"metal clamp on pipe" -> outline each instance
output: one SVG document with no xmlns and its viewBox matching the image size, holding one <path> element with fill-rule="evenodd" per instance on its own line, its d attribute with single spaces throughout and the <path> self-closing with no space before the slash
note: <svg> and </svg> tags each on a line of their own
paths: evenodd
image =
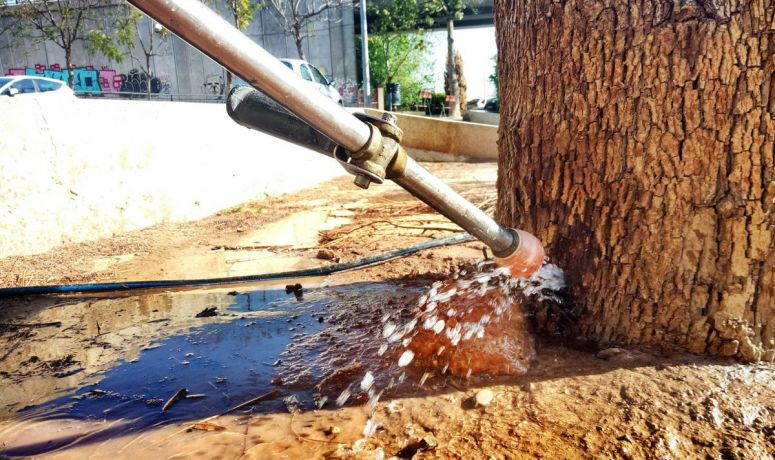
<svg viewBox="0 0 775 460">
<path fill-rule="evenodd" d="M 356 152 L 344 152 L 338 149 L 336 156 L 340 161 L 344 160 L 345 153 L 350 163 L 360 169 L 354 169 L 349 172 L 355 175 L 354 184 L 366 190 L 372 181 L 380 184 L 386 179 L 393 179 L 402 175 L 405 169 L 408 156 L 406 152 L 400 145 L 404 133 L 395 123 L 395 117 L 385 112 L 382 119 L 359 113 L 353 115 L 369 127 L 370 133 L 369 140 L 363 148 Z"/>
</svg>

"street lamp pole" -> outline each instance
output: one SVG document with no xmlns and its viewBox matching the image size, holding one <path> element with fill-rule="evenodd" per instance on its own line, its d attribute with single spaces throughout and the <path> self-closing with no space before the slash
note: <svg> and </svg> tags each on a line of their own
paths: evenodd
<svg viewBox="0 0 775 460">
<path fill-rule="evenodd" d="M 366 0 L 360 0 L 360 25 L 362 44 L 362 50 L 361 54 L 362 60 L 362 87 L 364 95 L 364 106 L 371 108 L 371 95 L 369 63 L 368 46 L 367 17 L 366 19 Z"/>
</svg>

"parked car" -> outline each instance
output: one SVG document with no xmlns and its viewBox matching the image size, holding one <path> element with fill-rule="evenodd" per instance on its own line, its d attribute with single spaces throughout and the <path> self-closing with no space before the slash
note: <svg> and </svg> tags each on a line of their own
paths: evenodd
<svg viewBox="0 0 775 460">
<path fill-rule="evenodd" d="M 322 93 L 342 106 L 343 104 L 342 98 L 339 92 L 327 78 L 313 65 L 304 60 L 292 59 L 280 59 L 281 62 L 303 79 L 307 81 Z"/>
<path fill-rule="evenodd" d="M 30 76 L 4 76 L 0 78 L 0 96 L 8 96 L 12 97 L 17 95 L 47 93 L 53 95 L 74 96 L 73 92 L 63 81 L 44 77 Z"/>
<path fill-rule="evenodd" d="M 485 110 L 489 112 L 499 113 L 500 106 L 499 103 L 499 98 L 493 98 L 488 101 L 484 107 L 484 111 Z"/>
</svg>

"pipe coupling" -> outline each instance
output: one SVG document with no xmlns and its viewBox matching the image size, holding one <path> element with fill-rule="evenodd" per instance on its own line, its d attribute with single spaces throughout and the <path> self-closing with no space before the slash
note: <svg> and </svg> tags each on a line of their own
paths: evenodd
<svg viewBox="0 0 775 460">
<path fill-rule="evenodd" d="M 370 133 L 368 142 L 358 151 L 349 153 L 350 163 L 368 173 L 361 174 L 356 173 L 354 183 L 365 190 L 374 180 L 375 176 L 382 180 L 386 179 L 393 179 L 402 175 L 405 169 L 407 156 L 406 152 L 400 145 L 403 134 L 402 130 L 396 125 L 394 116 L 388 113 L 384 114 L 382 119 L 359 113 L 354 113 L 356 117 L 369 127 Z"/>
</svg>

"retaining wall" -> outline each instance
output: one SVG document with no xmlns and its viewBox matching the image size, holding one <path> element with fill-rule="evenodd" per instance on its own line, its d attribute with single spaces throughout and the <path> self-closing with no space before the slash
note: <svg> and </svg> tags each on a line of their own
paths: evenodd
<svg viewBox="0 0 775 460">
<path fill-rule="evenodd" d="M 246 201 L 303 189 L 345 173 L 337 163 L 321 155 L 237 125 L 226 115 L 225 105 L 164 102 L 93 100 L 31 95 L 0 97 L 0 257 L 40 253 L 64 243 L 91 240 L 161 223 L 198 219 Z"/>
<path fill-rule="evenodd" d="M 498 157 L 497 138 L 498 126 L 457 121 L 441 118 L 412 115 L 393 112 L 397 119 L 397 123 L 404 133 L 402 144 L 412 157 L 420 161 L 496 161 Z M 381 117 L 383 112 L 375 109 L 365 109 L 366 113 L 373 116 Z"/>
</svg>

